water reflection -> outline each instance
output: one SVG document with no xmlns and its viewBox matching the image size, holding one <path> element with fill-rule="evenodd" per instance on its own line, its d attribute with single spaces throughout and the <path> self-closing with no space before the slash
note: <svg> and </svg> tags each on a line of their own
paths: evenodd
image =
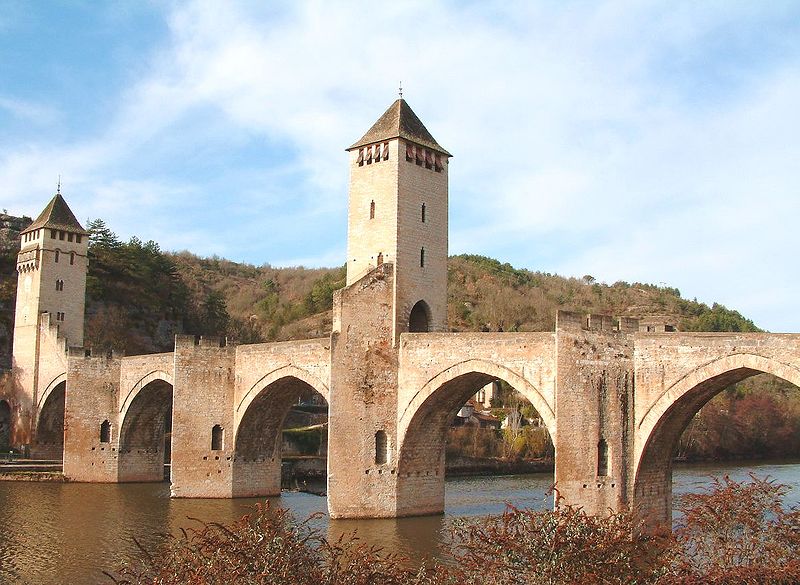
<svg viewBox="0 0 800 585">
<path fill-rule="evenodd" d="M 168 484 L 75 484 L 0 482 L 0 582 L 39 583 L 108 583 L 101 570 L 112 570 L 138 554 L 133 538 L 149 549 L 155 547 L 165 533 L 199 526 L 192 518 L 227 523 L 250 512 L 259 499 L 214 500 L 170 499 Z M 552 506 L 552 497 L 545 496 L 553 480 L 550 473 L 523 476 L 462 478 L 448 480 L 446 492 L 446 515 L 382 520 L 330 520 L 326 517 L 315 519 L 312 524 L 333 540 L 355 530 L 361 540 L 418 561 L 437 554 L 438 546 L 445 537 L 447 518 L 501 513 L 508 501 L 517 506 L 540 509 Z M 723 466 L 679 467 L 674 472 L 675 495 L 707 487 L 709 475 L 729 475 L 738 480 L 746 479 L 748 471 L 794 486 L 788 497 L 789 503 L 800 504 L 800 464 L 760 464 L 740 467 Z M 301 493 L 285 493 L 282 497 L 270 499 L 271 505 L 286 507 L 300 520 L 327 509 L 325 498 Z"/>
</svg>

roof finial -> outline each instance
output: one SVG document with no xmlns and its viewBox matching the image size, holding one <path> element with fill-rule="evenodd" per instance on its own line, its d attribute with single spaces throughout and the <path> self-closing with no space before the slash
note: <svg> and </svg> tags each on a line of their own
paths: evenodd
<svg viewBox="0 0 800 585">
<path fill-rule="evenodd" d="M 401 99 L 403 98 L 403 94 L 402 81 L 400 81 L 399 90 L 399 98 Z"/>
<path fill-rule="evenodd" d="M 61 176 L 59 173 L 58 178 L 57 195 L 61 195 Z"/>
</svg>

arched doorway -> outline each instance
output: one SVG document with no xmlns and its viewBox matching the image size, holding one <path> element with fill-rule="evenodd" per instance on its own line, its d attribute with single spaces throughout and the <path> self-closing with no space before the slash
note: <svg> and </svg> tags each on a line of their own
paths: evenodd
<svg viewBox="0 0 800 585">
<path fill-rule="evenodd" d="M 514 375 L 498 377 L 505 369 L 487 364 L 475 363 L 476 370 L 470 371 L 458 367 L 458 374 L 437 383 L 417 407 L 406 426 L 401 422 L 398 432 L 402 433 L 397 467 L 398 479 L 398 515 L 414 515 L 442 513 L 445 503 L 445 477 L 448 460 L 466 460 L 467 469 L 473 463 L 477 469 L 495 457 L 501 460 L 530 460 L 534 450 L 538 447 L 543 467 L 547 469 L 541 492 L 533 495 L 543 503 L 545 494 L 553 482 L 552 464 L 555 456 L 549 425 L 553 421 L 541 396 L 530 384 Z M 504 388 L 503 397 L 495 401 L 495 408 L 489 411 L 472 400 L 483 387 L 499 381 Z M 450 465 L 451 472 L 458 473 L 456 466 Z M 540 413 L 533 402 L 546 411 Z M 509 380 L 517 383 L 515 388 Z"/>
<path fill-rule="evenodd" d="M 119 438 L 119 469 L 118 476 L 120 482 L 157 482 L 169 479 L 169 466 L 171 459 L 171 442 L 173 395 L 173 386 L 164 380 L 156 379 L 145 385 L 132 400 L 123 418 Z"/>
<path fill-rule="evenodd" d="M 769 360 L 743 355 L 712 363 L 686 378 L 687 382 L 672 391 L 678 397 L 653 424 L 645 418 L 641 426 L 651 429 L 638 460 L 634 485 L 634 506 L 651 525 L 672 523 L 673 471 L 676 458 L 709 457 L 736 460 L 735 445 L 746 446 L 748 459 L 786 455 L 787 448 L 795 458 L 799 449 L 790 437 L 794 429 L 784 437 L 769 436 L 779 432 L 780 420 L 787 415 L 787 409 L 780 406 L 780 401 L 769 400 L 769 393 L 795 392 L 795 402 L 800 402 L 800 390 L 795 384 L 800 378 L 789 380 L 777 374 L 792 374 L 770 366 Z"/>
<path fill-rule="evenodd" d="M 66 382 L 62 381 L 54 387 L 52 391 L 48 394 L 39 412 L 34 443 L 31 450 L 31 456 L 38 459 L 54 460 L 63 461 L 64 433 L 65 396 Z"/>
<path fill-rule="evenodd" d="M 10 404 L 5 400 L 0 400 L 0 452 L 7 453 L 11 447 L 11 420 L 12 414 Z"/>
<path fill-rule="evenodd" d="M 312 384 L 293 375 L 285 375 L 267 383 L 246 406 L 236 431 L 235 450 L 233 464 L 233 496 L 239 497 L 279 495 L 282 485 L 292 487 L 299 481 L 301 485 L 307 485 L 309 473 L 313 475 L 313 471 L 305 471 L 302 479 L 298 480 L 295 469 L 296 458 L 303 457 L 308 470 L 319 468 L 320 480 L 324 481 L 327 449 L 327 402 L 323 396 Z"/>
<path fill-rule="evenodd" d="M 416 333 L 429 331 L 429 324 L 431 319 L 430 308 L 424 300 L 420 300 L 415 304 L 410 313 L 409 320 L 409 332 Z"/>
</svg>

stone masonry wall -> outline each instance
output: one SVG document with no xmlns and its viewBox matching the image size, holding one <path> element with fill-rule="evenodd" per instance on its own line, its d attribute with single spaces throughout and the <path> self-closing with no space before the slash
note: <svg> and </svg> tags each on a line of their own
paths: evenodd
<svg viewBox="0 0 800 585">
<path fill-rule="evenodd" d="M 86 356 L 83 348 L 74 348 L 69 352 L 65 406 L 64 474 L 70 481 L 91 482 L 118 482 L 118 446 L 120 422 L 118 415 L 119 387 L 121 359 L 113 356 Z M 100 429 L 104 420 L 109 420 L 112 425 L 111 441 L 101 444 Z"/>
<path fill-rule="evenodd" d="M 415 303 L 420 300 L 426 300 L 431 312 L 430 331 L 447 331 L 447 270 L 448 248 L 448 160 L 445 156 L 441 172 L 405 159 L 405 142 L 401 142 L 401 159 L 398 173 L 399 191 L 397 214 L 397 241 L 395 287 L 395 316 L 397 327 L 394 333 L 395 343 L 400 333 L 407 332 L 410 313 Z M 420 252 L 424 248 L 424 266 L 420 266 Z M 421 207 L 425 203 L 425 222 L 422 221 Z"/>
<path fill-rule="evenodd" d="M 392 318 L 393 266 L 385 263 L 357 282 L 337 292 L 333 301 L 340 306 L 340 330 L 333 333 L 331 352 L 331 394 L 329 416 L 328 503 L 330 517 L 393 517 L 396 513 L 396 467 L 397 353 L 392 344 Z M 376 459 L 376 434 L 380 431 L 386 434 L 385 460 Z"/>
<path fill-rule="evenodd" d="M 219 339 L 196 339 L 191 336 L 177 336 L 175 351 L 175 373 L 172 424 L 172 481 L 171 492 L 173 497 L 230 497 L 234 448 L 233 400 L 235 389 L 235 347 L 222 346 Z M 222 449 L 212 450 L 212 428 L 219 424 L 223 430 Z"/>
<path fill-rule="evenodd" d="M 630 480 L 630 452 L 633 439 L 631 409 L 634 389 L 633 340 L 631 333 L 616 330 L 612 320 L 604 316 L 591 316 L 587 321 L 582 315 L 559 311 L 556 332 L 557 369 L 556 388 L 556 465 L 555 472 L 556 488 L 566 503 L 582 506 L 589 514 L 605 514 L 609 510 L 620 510 L 627 504 L 627 487 Z"/>
</svg>

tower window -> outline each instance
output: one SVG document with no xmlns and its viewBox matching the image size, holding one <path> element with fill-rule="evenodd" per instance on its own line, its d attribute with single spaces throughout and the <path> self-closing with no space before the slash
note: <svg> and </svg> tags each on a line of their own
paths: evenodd
<svg viewBox="0 0 800 585">
<path fill-rule="evenodd" d="M 369 217 L 370 219 L 374 219 L 375 217 L 375 203 L 373 199 L 370 204 L 370 212 Z"/>
<path fill-rule="evenodd" d="M 60 254 L 59 250 L 57 250 L 56 249 L 54 258 L 56 263 L 58 263 L 59 262 L 59 258 Z"/>
<path fill-rule="evenodd" d="M 80 244 L 82 240 L 82 236 L 80 234 L 76 234 L 76 243 Z"/>
<path fill-rule="evenodd" d="M 51 229 L 51 237 L 52 239 L 56 239 L 57 237 L 57 230 L 55 230 Z"/>
<path fill-rule="evenodd" d="M 387 141 L 383 146 L 383 159 L 384 161 L 389 159 L 389 144 Z"/>
<path fill-rule="evenodd" d="M 65 232 L 60 230 L 59 231 L 59 240 L 64 240 L 65 238 Z"/>
<path fill-rule="evenodd" d="M 426 221 L 426 204 L 424 203 L 422 203 L 421 208 L 421 219 L 422 223 L 425 223 Z"/>
<path fill-rule="evenodd" d="M 70 232 L 67 234 L 67 238 L 69 242 L 72 242 L 74 238 L 74 234 Z"/>
<path fill-rule="evenodd" d="M 373 159 L 373 155 L 372 148 L 371 146 L 366 148 L 366 162 L 367 164 L 371 164 Z"/>
<path fill-rule="evenodd" d="M 435 157 L 434 167 L 436 172 L 441 172 L 443 169 L 442 158 L 440 154 L 436 154 Z"/>
<path fill-rule="evenodd" d="M 56 291 L 63 291 L 64 285 L 64 281 L 61 279 L 57 279 L 56 282 Z"/>
<path fill-rule="evenodd" d="M 70 252 L 70 265 L 74 265 L 75 255 L 75 253 L 74 252 Z"/>
<path fill-rule="evenodd" d="M 224 429 L 218 424 L 213 426 L 212 431 L 211 446 L 211 450 L 218 451 L 223 450 L 224 436 Z"/>
<path fill-rule="evenodd" d="M 424 267 L 425 265 L 425 250 L 423 246 L 420 251 L 420 267 Z"/>
<path fill-rule="evenodd" d="M 364 149 L 362 148 L 360 149 L 359 150 L 358 155 L 357 162 L 359 166 L 363 166 L 364 162 Z"/>
<path fill-rule="evenodd" d="M 100 427 L 100 443 L 109 443 L 111 440 L 111 425 L 108 420 L 104 420 Z"/>
<path fill-rule="evenodd" d="M 65 319 L 65 313 L 63 312 L 57 312 L 56 319 L 58 321 L 59 321 L 63 322 Z"/>
<path fill-rule="evenodd" d="M 418 166 L 422 166 L 425 160 L 425 152 L 423 148 L 416 148 L 416 163 Z"/>
<path fill-rule="evenodd" d="M 409 144 L 406 145 L 406 161 L 413 161 L 414 159 L 414 149 L 413 145 L 409 143 Z"/>
<path fill-rule="evenodd" d="M 380 430 L 375 433 L 375 464 L 378 465 L 386 464 L 388 461 L 388 438 L 386 432 L 382 430 Z"/>
<path fill-rule="evenodd" d="M 425 153 L 425 166 L 428 170 L 429 169 L 433 168 L 433 153 L 430 151 L 426 150 Z"/>
<path fill-rule="evenodd" d="M 597 476 L 608 476 L 608 446 L 604 438 L 601 438 L 598 444 L 598 453 Z"/>
</svg>

